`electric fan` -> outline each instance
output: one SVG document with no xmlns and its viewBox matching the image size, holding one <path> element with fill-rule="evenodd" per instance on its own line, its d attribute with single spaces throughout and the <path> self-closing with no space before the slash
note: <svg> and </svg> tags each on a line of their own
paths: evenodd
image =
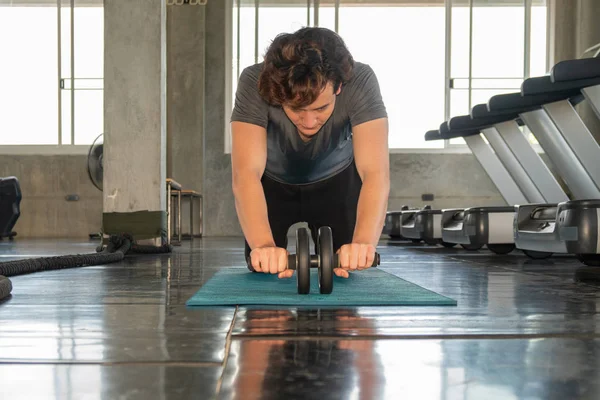
<svg viewBox="0 0 600 400">
<path fill-rule="evenodd" d="M 101 191 L 103 190 L 103 134 L 100 134 L 93 142 L 89 150 L 87 160 L 87 168 L 89 177 L 94 186 Z M 88 236 L 92 239 L 102 238 L 101 233 L 92 233 Z"/>
<path fill-rule="evenodd" d="M 87 164 L 88 174 L 93 184 L 101 191 L 103 190 L 103 134 L 100 134 L 94 141 L 90 148 L 88 153 Z"/>
</svg>

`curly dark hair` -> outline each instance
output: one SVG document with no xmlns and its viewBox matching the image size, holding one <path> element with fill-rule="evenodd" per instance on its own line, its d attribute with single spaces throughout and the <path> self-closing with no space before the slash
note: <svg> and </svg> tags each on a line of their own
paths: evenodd
<svg viewBox="0 0 600 400">
<path fill-rule="evenodd" d="M 314 27 L 307 27 L 292 33 L 279 34 L 272 42 L 265 54 L 263 67 L 258 82 L 259 93 L 271 105 L 280 106 L 284 104 L 294 107 L 304 107 L 314 102 L 325 88 L 328 82 L 332 83 L 335 91 L 351 79 L 354 66 L 354 60 L 341 37 L 329 29 Z"/>
</svg>

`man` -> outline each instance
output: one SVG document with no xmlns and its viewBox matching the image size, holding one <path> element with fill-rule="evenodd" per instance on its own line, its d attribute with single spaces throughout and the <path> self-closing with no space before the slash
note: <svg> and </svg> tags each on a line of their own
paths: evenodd
<svg viewBox="0 0 600 400">
<path fill-rule="evenodd" d="M 263 62 L 246 68 L 240 76 L 231 120 L 232 144 L 232 175 L 236 209 L 246 241 L 246 258 L 250 257 L 254 271 L 275 274 L 282 278 L 293 277 L 293 270 L 287 270 L 287 233 L 291 225 L 297 222 L 308 222 L 314 241 L 319 227 L 328 225 L 332 230 L 334 249 L 339 255 L 340 265 L 333 272 L 340 277 L 349 277 L 348 272 L 368 268 L 373 262 L 376 246 L 383 228 L 389 191 L 389 164 L 387 115 L 375 74 L 369 66 L 355 61 L 342 40 L 336 33 L 324 28 L 304 28 L 292 34 L 282 34 L 276 37 L 266 52 Z"/>
</svg>

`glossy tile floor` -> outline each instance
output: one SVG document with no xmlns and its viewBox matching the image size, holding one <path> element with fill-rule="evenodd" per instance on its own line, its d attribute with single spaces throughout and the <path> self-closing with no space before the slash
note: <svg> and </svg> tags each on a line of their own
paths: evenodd
<svg viewBox="0 0 600 400">
<path fill-rule="evenodd" d="M 473 252 L 382 240 L 378 250 L 382 255 L 382 269 L 459 301 L 457 307 L 367 307 L 355 309 L 224 308 L 188 309 L 184 302 L 220 268 L 243 265 L 243 250 L 240 238 L 206 239 L 185 242 L 170 255 L 128 257 L 121 263 L 13 277 L 13 296 L 0 304 L 0 399 L 9 399 L 353 399 L 600 399 L 600 286 L 573 282 L 573 273 L 580 264 L 572 258 L 562 256 L 536 262 L 517 252 L 502 257 L 483 250 Z M 96 243 L 21 239 L 14 242 L 0 241 L 0 262 L 19 258 L 94 252 Z"/>
</svg>

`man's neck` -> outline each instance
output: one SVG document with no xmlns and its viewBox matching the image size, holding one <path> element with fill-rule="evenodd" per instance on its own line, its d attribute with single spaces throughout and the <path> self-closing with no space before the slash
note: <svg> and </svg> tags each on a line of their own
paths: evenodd
<svg viewBox="0 0 600 400">
<path fill-rule="evenodd" d="M 297 131 L 298 133 L 303 142 L 308 142 L 312 140 L 313 136 L 308 136 L 304 134 L 298 130 Z"/>
</svg>

